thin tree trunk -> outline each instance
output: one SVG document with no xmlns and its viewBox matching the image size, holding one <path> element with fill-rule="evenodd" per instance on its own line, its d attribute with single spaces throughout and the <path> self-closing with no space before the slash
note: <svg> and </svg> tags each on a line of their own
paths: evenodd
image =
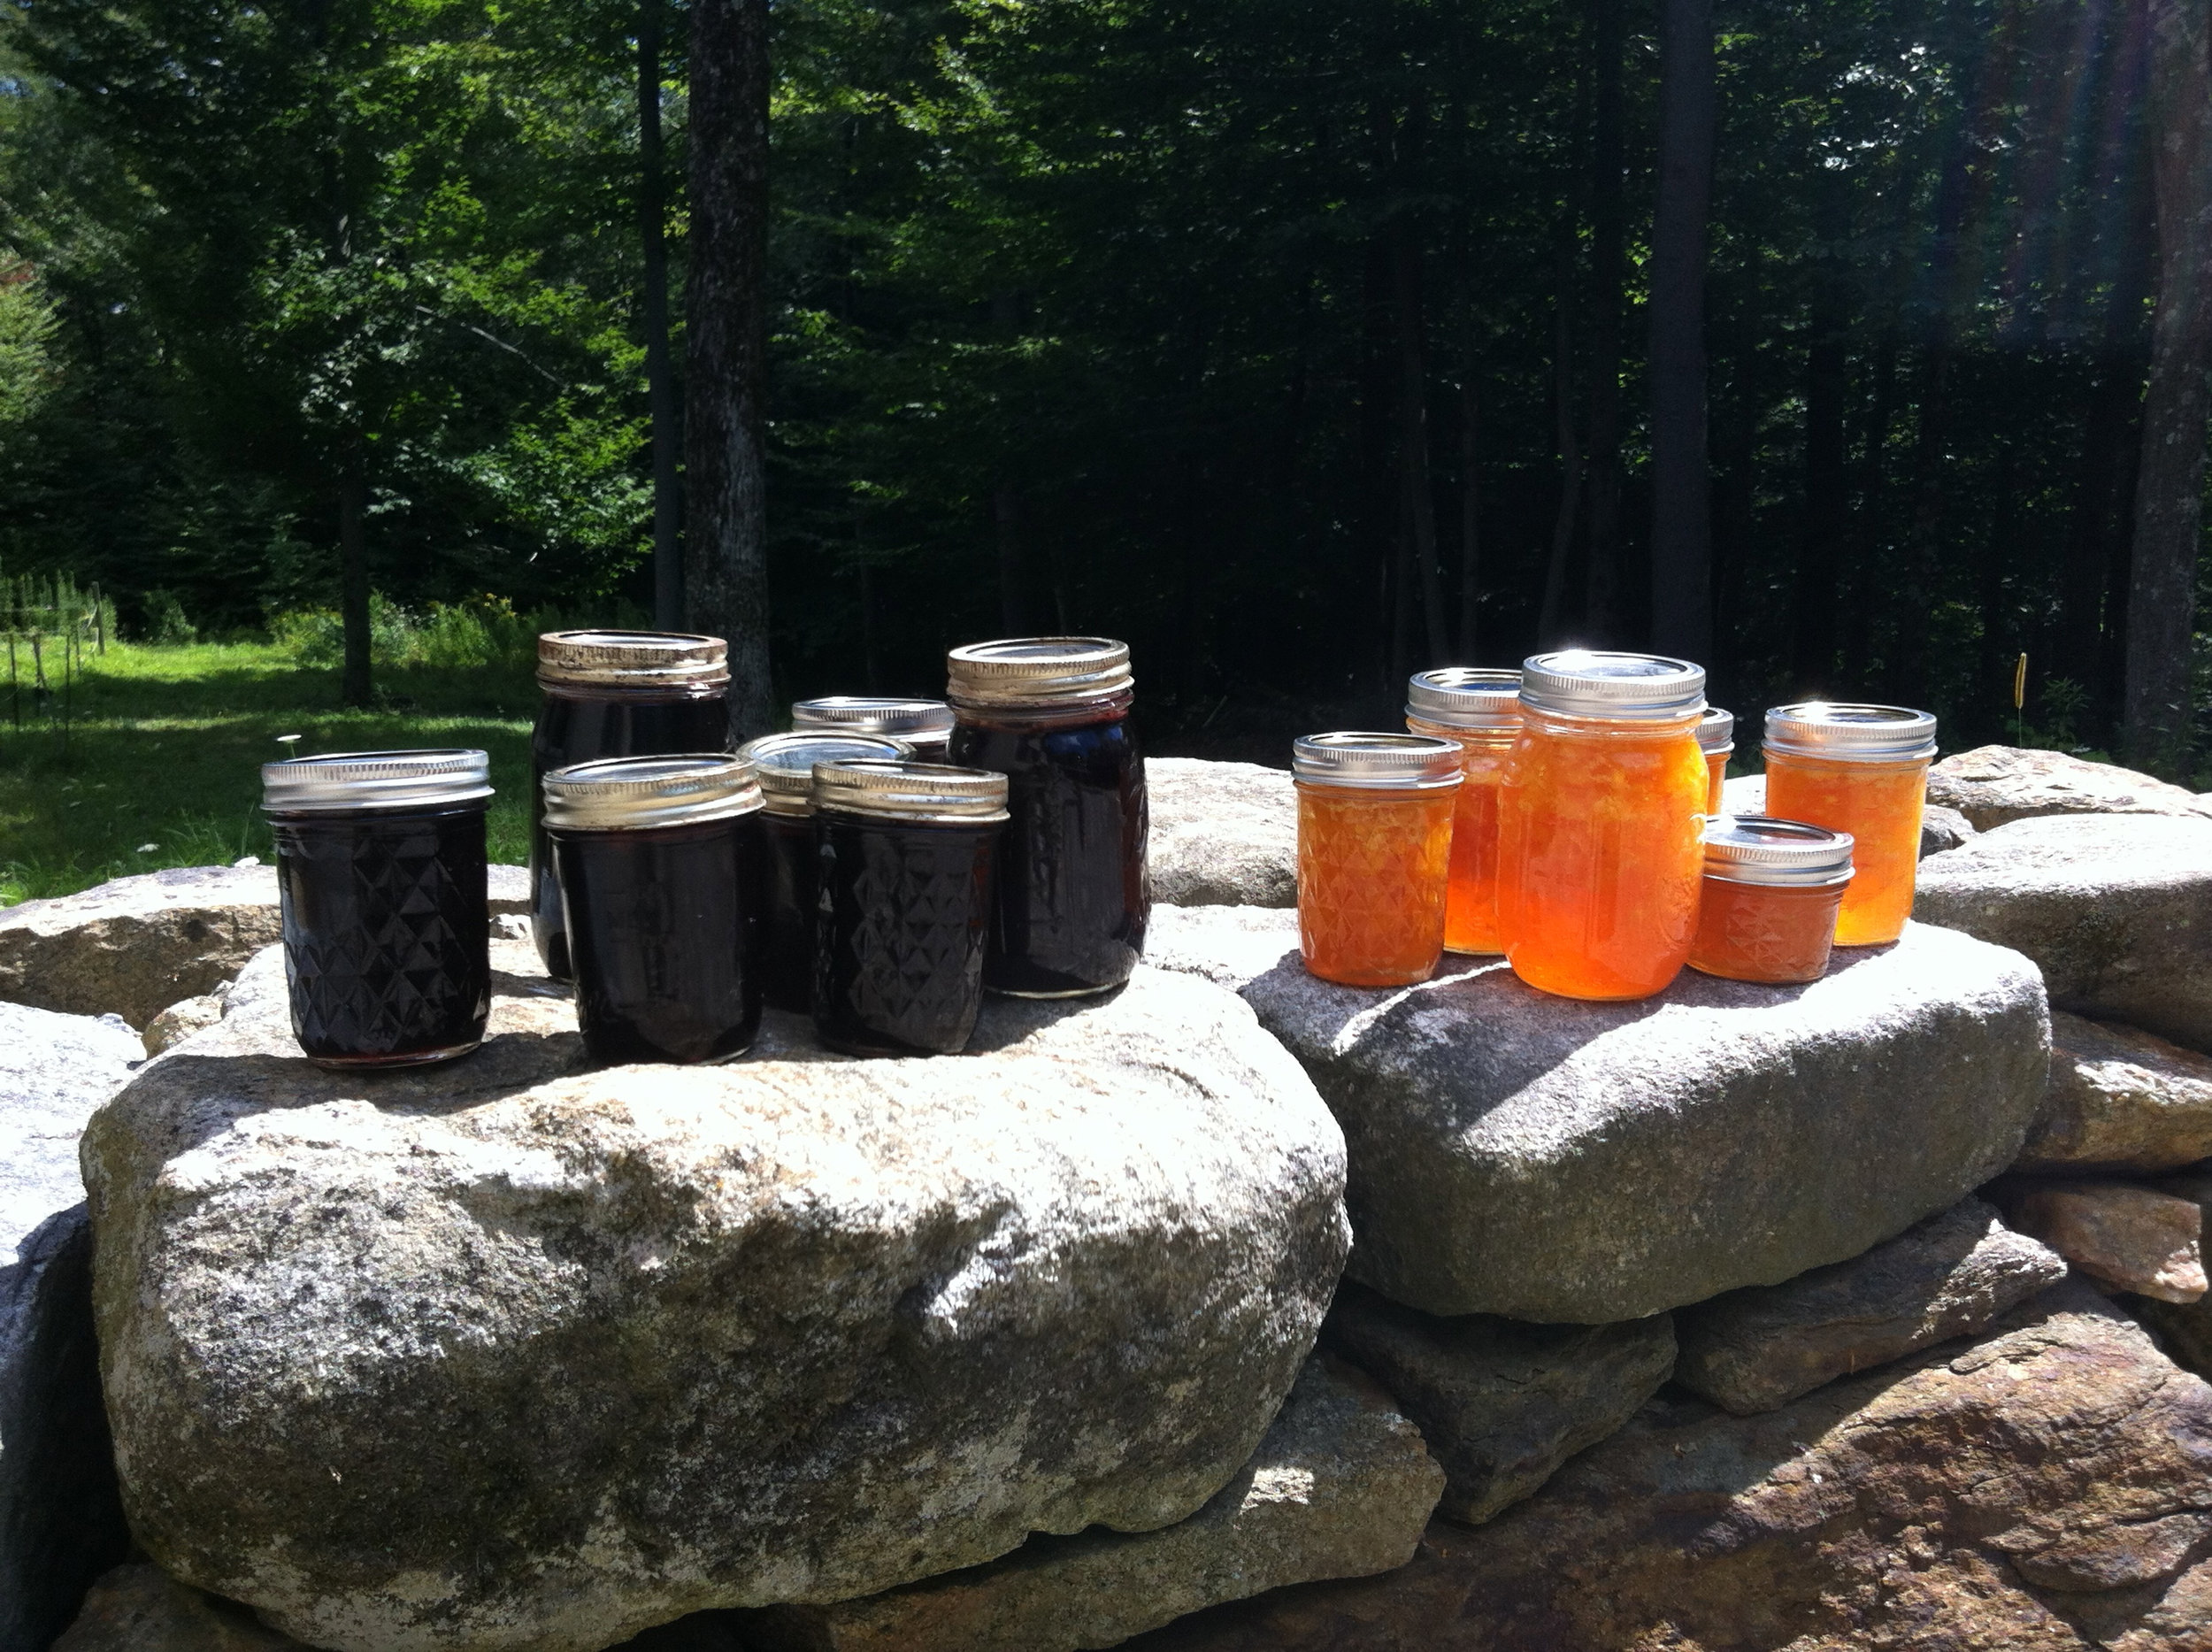
<svg viewBox="0 0 2212 1652">
<path fill-rule="evenodd" d="M 345 436 L 337 496 L 342 574 L 341 610 L 342 638 L 342 700 L 349 706 L 366 707 L 373 695 L 371 640 L 370 588 L 365 542 L 367 486 L 363 442 L 357 431 Z"/>
<path fill-rule="evenodd" d="M 1585 614 L 1586 639 L 1597 644 L 1621 641 L 1621 389 L 1625 274 L 1625 0 L 1592 0 L 1594 104 L 1590 196 L 1591 240 L 1590 398 L 1586 463 L 1588 518 Z"/>
<path fill-rule="evenodd" d="M 2212 35 L 2201 0 L 2147 0 L 2152 58 L 2150 124 L 2160 274 L 2137 488 L 2125 674 L 2124 744 L 2132 762 L 2178 773 L 2188 755 L 2191 735 L 2191 665 L 2207 441 L 2207 373 L 2212 366 L 2212 296 L 2205 291 L 2205 273 L 2212 259 Z"/>
<path fill-rule="evenodd" d="M 1363 273 L 1359 377 L 1359 489 L 1363 542 L 1373 553 L 1372 661 L 1377 687 L 1387 694 L 1394 687 L 1393 576 L 1400 532 L 1399 495 L 1395 486 L 1385 487 L 1393 396 L 1387 328 L 1390 290 L 1389 248 L 1383 232 L 1369 235 Z"/>
<path fill-rule="evenodd" d="M 1538 627 L 1538 644 L 1544 649 L 1559 645 L 1569 557 L 1575 534 L 1585 479 L 1583 461 L 1574 426 L 1571 341 L 1566 313 L 1568 296 L 1563 273 L 1555 311 L 1555 436 L 1561 461 L 1561 492 L 1548 561 Z"/>
<path fill-rule="evenodd" d="M 665 233 L 665 178 L 661 111 L 661 0 L 639 0 L 637 49 L 637 97 L 640 140 L 639 223 L 642 252 L 642 300 L 653 481 L 653 570 L 655 624 L 663 630 L 678 630 L 683 623 L 679 461 L 680 438 L 669 337 L 669 300 Z"/>
<path fill-rule="evenodd" d="M 1421 294 L 1421 248 L 1409 217 L 1401 212 L 1394 225 L 1395 318 L 1398 334 L 1400 380 L 1401 490 L 1423 611 L 1429 666 L 1441 665 L 1449 658 L 1449 649 L 1437 554 L 1437 536 L 1429 448 L 1425 326 Z"/>
<path fill-rule="evenodd" d="M 1847 188 L 1840 178 L 1824 173 L 1817 181 L 1819 253 L 1811 298 L 1806 371 L 1804 507 L 1792 599 L 1793 660 L 1798 690 L 1820 693 L 1834 680 L 1839 565 L 1846 540 L 1849 512 L 1845 416 L 1849 389 L 1847 350 L 1851 317 L 1851 290 L 1842 267 L 1843 248 L 1850 228 Z"/>
<path fill-rule="evenodd" d="M 1480 451 L 1479 436 L 1479 355 L 1475 327 L 1469 321 L 1460 388 L 1461 551 L 1457 649 L 1462 659 L 1471 664 L 1478 659 L 1481 561 L 1480 557 L 1479 467 Z"/>
<path fill-rule="evenodd" d="M 689 509 L 684 565 L 684 595 L 692 627 L 726 637 L 729 647 L 731 733 L 739 741 L 769 731 L 775 720 L 769 655 L 764 426 L 769 77 L 768 0 L 694 0 L 691 27 L 689 124 L 690 241 L 687 303 L 686 443 Z"/>
<path fill-rule="evenodd" d="M 1648 360 L 1652 390 L 1653 516 L 1651 554 L 1654 647 L 1663 652 L 1703 662 L 1709 653 L 1712 635 L 1710 582 L 1710 488 L 1707 430 L 1707 368 L 1704 327 L 1706 250 L 1716 111 L 1714 46 L 1710 0 L 1662 0 L 1659 182 L 1651 251 Z"/>
</svg>

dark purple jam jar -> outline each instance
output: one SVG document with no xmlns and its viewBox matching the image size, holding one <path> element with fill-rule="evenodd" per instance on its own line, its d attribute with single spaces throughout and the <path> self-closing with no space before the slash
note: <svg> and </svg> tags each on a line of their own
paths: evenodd
<svg viewBox="0 0 2212 1652">
<path fill-rule="evenodd" d="M 572 968 L 554 864 L 543 826 L 542 777 L 553 770 L 613 757 L 729 751 L 726 644 L 719 638 L 686 634 L 604 630 L 550 633 L 540 637 L 537 675 L 543 696 L 533 739 L 531 865 L 534 937 L 545 968 L 556 980 L 570 980 Z"/>
<path fill-rule="evenodd" d="M 909 755 L 899 741 L 819 731 L 798 730 L 757 738 L 741 749 L 754 765 L 765 804 L 760 818 L 764 846 L 762 988 L 770 1006 L 804 1014 L 811 1009 L 814 978 L 814 933 L 818 863 L 812 796 L 813 768 L 818 762 L 866 758 L 898 759 Z"/>
<path fill-rule="evenodd" d="M 761 794 L 749 760 L 720 753 L 616 759 L 566 767 L 544 777 L 544 823 L 559 876 L 580 1028 L 588 1057 L 601 1063 L 718 1061 L 744 1053 L 757 1034 L 760 1016 Z"/>
<path fill-rule="evenodd" d="M 984 642 L 955 649 L 949 655 L 949 698 L 957 719 L 950 748 L 951 761 L 1007 775 L 1010 819 L 1001 842 L 984 984 L 993 991 L 1033 997 L 1077 996 L 1109 990 L 1126 982 L 1142 952 L 1149 910 L 1147 880 L 1148 804 L 1141 755 L 1129 714 L 1134 693 L 1126 644 L 1096 638 L 1037 638 Z"/>
<path fill-rule="evenodd" d="M 818 1036 L 832 1049 L 856 1055 L 955 1053 L 964 1048 L 980 1010 L 984 953 L 995 849 L 1006 818 L 1006 782 L 999 774 L 946 765 L 872 759 L 818 765 L 814 772 L 815 826 L 819 854 L 813 1005 Z"/>
<path fill-rule="evenodd" d="M 921 762 L 945 762 L 955 722 L 954 712 L 942 701 L 834 695 L 795 702 L 791 708 L 794 732 L 855 734 L 896 740 Z"/>
<path fill-rule="evenodd" d="M 447 1060 L 472 1051 L 483 1039 L 490 1006 L 485 811 L 491 794 L 487 755 L 480 750 L 435 749 L 338 754 L 264 765 L 264 803 L 274 835 L 290 1010 L 296 1037 L 310 1059 L 333 1068 L 403 1066 Z"/>
</svg>

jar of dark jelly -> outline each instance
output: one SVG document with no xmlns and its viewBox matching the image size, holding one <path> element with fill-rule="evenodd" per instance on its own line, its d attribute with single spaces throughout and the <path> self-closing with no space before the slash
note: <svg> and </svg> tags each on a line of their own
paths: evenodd
<svg viewBox="0 0 2212 1652">
<path fill-rule="evenodd" d="M 900 759 L 910 755 L 899 741 L 807 730 L 759 737 L 740 749 L 754 765 L 765 804 L 760 818 L 764 845 L 762 987 L 767 1004 L 803 1014 L 811 1009 L 814 972 L 814 932 L 818 859 L 814 831 L 813 772 L 816 763 L 861 758 Z"/>
<path fill-rule="evenodd" d="M 954 649 L 949 656 L 949 698 L 957 719 L 950 748 L 951 761 L 1008 776 L 1010 821 L 1001 845 L 985 982 L 993 991 L 1033 997 L 1077 996 L 1108 990 L 1127 980 L 1142 952 L 1148 914 L 1147 876 L 1148 807 L 1142 760 L 1129 711 L 1134 692 L 1126 644 L 1101 638 L 1041 638 L 987 642 Z"/>
<path fill-rule="evenodd" d="M 794 731 L 858 734 L 897 740 L 920 761 L 946 762 L 956 717 L 949 705 L 942 701 L 867 696 L 833 695 L 795 702 L 791 710 Z"/>
<path fill-rule="evenodd" d="M 294 1033 L 308 1058 L 332 1068 L 404 1066 L 451 1059 L 475 1049 L 484 1036 L 490 1005 L 485 812 L 491 793 L 487 755 L 479 749 L 432 749 L 336 754 L 264 765 L 264 803 L 274 837 L 287 975 Z"/>
<path fill-rule="evenodd" d="M 757 1035 L 762 1006 L 760 971 L 761 794 L 749 760 L 722 753 L 612 759 L 558 769 L 543 778 L 544 818 L 563 894 L 566 938 L 574 972 L 580 1026 L 588 1056 L 602 1063 L 718 1061 L 742 1054 Z"/>
<path fill-rule="evenodd" d="M 818 764 L 814 772 L 815 826 L 819 858 L 813 1006 L 818 1035 L 831 1049 L 858 1055 L 955 1053 L 964 1048 L 979 1016 L 995 851 L 1007 818 L 1005 777 L 973 769 L 892 760 L 867 759 Z"/>
<path fill-rule="evenodd" d="M 641 631 L 589 630 L 546 634 L 538 640 L 538 680 L 543 695 L 533 740 L 530 863 L 534 935 L 548 973 L 565 981 L 572 973 L 554 864 L 543 826 L 542 777 L 551 771 L 588 762 L 633 756 L 728 752 L 732 744 L 728 722 L 726 644 L 713 636 Z"/>
</svg>

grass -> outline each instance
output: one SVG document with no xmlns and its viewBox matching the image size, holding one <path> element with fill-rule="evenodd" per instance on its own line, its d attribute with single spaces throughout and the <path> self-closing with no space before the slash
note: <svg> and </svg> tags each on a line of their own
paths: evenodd
<svg viewBox="0 0 2212 1652">
<path fill-rule="evenodd" d="M 365 711 L 341 708 L 336 669 L 305 667 L 273 644 L 111 645 L 104 657 L 88 657 L 73 688 L 65 739 L 58 691 L 50 718 L 21 688 L 19 728 L 4 675 L 0 675 L 0 905 L 76 891 L 112 877 L 173 866 L 226 864 L 247 856 L 271 858 L 271 836 L 259 810 L 259 765 L 286 754 L 278 735 L 299 734 L 298 754 L 430 745 L 480 747 L 489 752 L 495 788 L 488 821 L 492 859 L 518 864 L 526 858 L 529 735 L 537 697 L 528 672 L 495 667 L 402 668 L 379 672 L 380 705 Z"/>
</svg>

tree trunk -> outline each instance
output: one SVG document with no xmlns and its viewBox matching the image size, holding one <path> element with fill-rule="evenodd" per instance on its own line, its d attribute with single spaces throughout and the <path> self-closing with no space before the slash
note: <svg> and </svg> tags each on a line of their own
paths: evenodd
<svg viewBox="0 0 2212 1652">
<path fill-rule="evenodd" d="M 1847 346 L 1851 319 L 1851 291 L 1841 264 L 1850 228 L 1847 187 L 1839 177 L 1824 173 L 1815 183 L 1819 194 L 1816 225 L 1821 244 L 1811 297 L 1806 373 L 1804 508 L 1792 597 L 1793 661 L 1798 692 L 1824 693 L 1835 680 L 1839 568 L 1845 545 L 1849 514 L 1845 417 L 1848 391 Z"/>
<path fill-rule="evenodd" d="M 1555 437 L 1561 462 L 1561 492 L 1548 561 L 1538 626 L 1538 647 L 1548 649 L 1560 644 L 1568 564 L 1584 488 L 1584 465 L 1573 422 L 1571 350 L 1566 309 L 1568 299 L 1567 270 L 1563 265 L 1555 311 Z"/>
<path fill-rule="evenodd" d="M 1461 549 L 1458 633 L 1457 641 L 1460 657 L 1470 664 L 1479 659 L 1479 612 L 1480 595 L 1479 493 L 1479 357 L 1474 326 L 1469 323 L 1460 388 Z"/>
<path fill-rule="evenodd" d="M 679 630 L 683 623 L 679 457 L 680 438 L 669 337 L 669 301 L 665 234 L 665 179 L 661 112 L 661 9 L 664 0 L 640 0 L 637 45 L 637 97 L 640 138 L 639 221 L 642 252 L 642 298 L 653 482 L 653 572 L 655 625 L 664 630 Z"/>
<path fill-rule="evenodd" d="M 367 490 L 364 443 L 358 432 L 350 432 L 343 440 L 337 500 L 342 572 L 341 610 L 342 639 L 342 699 L 349 707 L 367 707 L 373 695 L 370 595 L 365 542 Z"/>
<path fill-rule="evenodd" d="M 1648 361 L 1651 384 L 1654 509 L 1651 548 L 1653 641 L 1658 651 L 1702 662 L 1709 657 L 1712 634 L 1710 587 L 1710 491 L 1707 433 L 1707 370 L 1704 327 L 1706 250 L 1716 111 L 1714 46 L 1710 0 L 1662 0 L 1659 182 L 1651 249 Z"/>
<path fill-rule="evenodd" d="M 775 721 L 769 655 L 764 431 L 769 77 L 768 0 L 694 0 L 690 40 L 689 168 L 691 227 L 687 302 L 686 443 L 689 513 L 684 565 L 684 593 L 690 626 L 728 639 L 731 731 L 737 741 L 767 732 Z"/>
<path fill-rule="evenodd" d="M 1402 500 L 1424 616 L 1428 667 L 1446 664 L 1449 652 L 1437 553 L 1437 535 L 1429 447 L 1425 326 L 1421 294 L 1421 250 L 1414 225 L 1402 212 L 1394 222 L 1394 309 L 1398 338 Z"/>
<path fill-rule="evenodd" d="M 1590 209 L 1591 236 L 1590 396 L 1586 465 L 1588 519 L 1584 628 L 1586 641 L 1597 645 L 1621 642 L 1620 603 L 1621 388 L 1625 268 L 1625 29 L 1624 0 L 1592 0 L 1594 112 Z"/>
<path fill-rule="evenodd" d="M 2160 280 L 2137 485 L 2125 673 L 2125 749 L 2135 764 L 2179 773 L 2187 756 L 2191 734 L 2191 659 L 2207 440 L 2207 372 L 2212 365 L 2212 300 L 2205 291 L 2205 272 L 2212 258 L 2212 35 L 2202 0 L 2147 0 L 2152 56 L 2150 113 Z"/>
</svg>

